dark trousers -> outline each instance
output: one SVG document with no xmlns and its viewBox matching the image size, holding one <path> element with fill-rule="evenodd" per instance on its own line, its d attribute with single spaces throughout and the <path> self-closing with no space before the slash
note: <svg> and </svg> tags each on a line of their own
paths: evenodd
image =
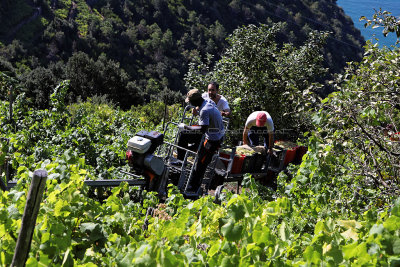
<svg viewBox="0 0 400 267">
<path fill-rule="evenodd" d="M 262 136 L 264 141 L 264 146 L 267 147 L 269 142 L 268 140 L 269 138 L 268 131 L 266 127 L 258 127 L 252 126 L 248 133 L 248 139 L 250 143 L 251 146 L 258 146 L 259 144 L 259 140 L 261 135 Z"/>
<path fill-rule="evenodd" d="M 197 190 L 200 186 L 203 179 L 204 174 L 208 165 L 211 161 L 213 156 L 218 149 L 220 148 L 222 141 L 222 139 L 217 141 L 205 140 L 201 146 L 199 151 L 198 153 L 198 157 L 192 178 L 190 184 L 194 191 L 198 191 Z"/>
<path fill-rule="evenodd" d="M 192 151 L 196 152 L 199 146 L 203 134 L 200 132 L 195 133 L 187 131 L 187 132 L 184 131 L 180 133 L 180 136 L 177 145 L 191 150 Z M 177 151 L 177 159 L 182 160 L 183 160 L 186 153 L 186 151 L 178 148 Z"/>
</svg>

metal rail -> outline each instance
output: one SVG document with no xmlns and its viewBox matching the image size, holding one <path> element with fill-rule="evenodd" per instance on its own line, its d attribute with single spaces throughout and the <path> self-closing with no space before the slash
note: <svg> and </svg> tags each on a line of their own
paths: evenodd
<svg viewBox="0 0 400 267">
<path fill-rule="evenodd" d="M 94 187 L 114 187 L 118 186 L 123 182 L 127 182 L 129 186 L 145 186 L 146 184 L 146 180 L 142 179 L 111 179 L 109 180 L 105 179 L 101 179 L 99 180 L 85 180 L 84 182 L 87 186 Z M 17 182 L 15 181 L 9 181 L 7 185 L 7 189 L 9 190 L 14 187 L 16 186 Z"/>
</svg>

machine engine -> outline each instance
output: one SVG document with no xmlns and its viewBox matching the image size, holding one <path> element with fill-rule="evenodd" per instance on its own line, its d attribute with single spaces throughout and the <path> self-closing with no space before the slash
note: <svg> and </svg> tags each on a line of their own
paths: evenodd
<svg viewBox="0 0 400 267">
<path fill-rule="evenodd" d="M 164 135 L 155 131 L 148 132 L 146 131 L 140 131 L 132 138 L 128 142 L 128 148 L 126 152 L 126 157 L 130 166 L 137 172 L 140 174 L 147 174 L 152 180 L 154 176 L 161 176 L 165 169 L 165 165 L 162 158 L 158 157 L 153 154 L 157 147 L 163 144 Z"/>
</svg>

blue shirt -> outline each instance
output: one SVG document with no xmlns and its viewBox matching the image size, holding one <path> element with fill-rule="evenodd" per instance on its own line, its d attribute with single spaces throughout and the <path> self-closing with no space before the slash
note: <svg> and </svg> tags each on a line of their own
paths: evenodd
<svg viewBox="0 0 400 267">
<path fill-rule="evenodd" d="M 200 111 L 199 125 L 203 126 L 204 125 L 208 125 L 208 129 L 205 133 L 205 136 L 207 140 L 216 141 L 221 140 L 224 135 L 224 127 L 221 114 L 219 110 L 217 108 L 215 104 L 208 101 L 203 101 L 203 102 L 199 109 Z"/>
</svg>

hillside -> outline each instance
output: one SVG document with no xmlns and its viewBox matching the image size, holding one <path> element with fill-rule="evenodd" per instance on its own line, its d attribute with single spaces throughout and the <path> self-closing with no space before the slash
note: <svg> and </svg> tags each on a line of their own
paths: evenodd
<svg viewBox="0 0 400 267">
<path fill-rule="evenodd" d="M 139 192 L 125 183 L 112 189 L 93 189 L 84 184 L 84 180 L 122 178 L 119 169 L 128 171 L 125 155 L 127 141 L 139 130 L 162 130 L 162 115 L 165 103 L 153 103 L 127 111 L 112 108 L 97 98 L 66 106 L 64 99 L 69 83 L 61 83 L 51 96 L 51 109 L 40 110 L 28 107 L 23 96 L 17 98 L 13 106 L 14 116 L 9 120 L 9 102 L 0 100 L 0 167 L 9 160 L 16 186 L 8 191 L 0 191 L 0 226 L 1 265 L 10 266 L 20 232 L 22 217 L 32 179 L 32 170 L 47 170 L 48 177 L 27 259 L 26 266 L 357 266 L 398 266 L 400 262 L 400 169 L 399 165 L 400 143 L 397 135 L 400 123 L 400 52 L 368 47 L 361 64 L 350 64 L 343 76 L 332 82 L 338 90 L 323 101 L 311 115 L 315 131 L 310 131 L 305 141 L 308 151 L 303 157 L 300 165 L 291 165 L 277 177 L 275 191 L 262 186 L 250 174 L 243 177 L 241 193 L 223 190 L 218 205 L 210 194 L 195 200 L 185 199 L 176 186 L 168 185 L 168 198 L 161 202 L 153 192 L 141 193 L 142 201 L 137 201 Z M 177 105 L 167 107 L 168 120 L 177 121 L 182 110 Z M 5 95 L 9 82 L 0 85 L 1 95 Z M 308 112 L 298 110 L 305 118 Z M 0 180 L 5 178 L 1 169 Z"/>
<path fill-rule="evenodd" d="M 243 1 L 177 0 L 173 1 L 157 0 L 150 1 L 86 0 L 40 0 L 36 1 L 20 0 L 3 0 L 0 9 L 0 71 L 7 71 L 20 79 L 37 107 L 48 107 L 50 90 L 62 79 L 71 79 L 70 101 L 75 101 L 78 96 L 84 99 L 89 96 L 107 94 L 111 100 L 125 108 L 148 101 L 152 98 L 162 99 L 168 93 L 171 102 L 176 101 L 180 95 L 175 92 L 186 92 L 183 76 L 187 71 L 189 62 L 196 57 L 205 58 L 207 53 L 213 55 L 213 60 L 218 60 L 227 45 L 226 37 L 241 25 L 280 22 L 286 22 L 285 28 L 278 37 L 278 42 L 299 45 L 305 41 L 308 33 L 313 29 L 332 32 L 324 49 L 325 64 L 331 74 L 341 72 L 348 61 L 360 61 L 364 40 L 350 18 L 336 4 L 335 0 L 312 1 L 308 0 L 284 1 L 272 0 Z"/>
</svg>

